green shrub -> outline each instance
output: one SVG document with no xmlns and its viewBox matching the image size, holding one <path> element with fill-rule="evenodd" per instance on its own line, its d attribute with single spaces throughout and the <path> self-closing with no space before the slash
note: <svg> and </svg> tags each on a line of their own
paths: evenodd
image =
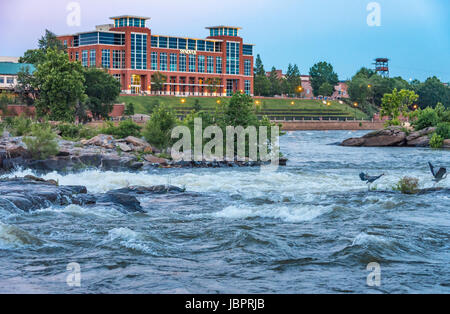
<svg viewBox="0 0 450 314">
<path fill-rule="evenodd" d="M 444 140 L 441 136 L 436 133 L 433 133 L 433 135 L 430 140 L 430 146 L 431 148 L 435 148 L 437 149 L 442 147 L 443 145 Z"/>
<path fill-rule="evenodd" d="M 23 140 L 34 159 L 45 159 L 51 156 L 56 155 L 59 151 L 58 143 L 56 141 L 56 134 L 52 130 L 51 126 L 47 124 L 43 123 L 44 124 L 34 123 L 31 128 L 31 133 L 32 137 L 24 137 Z"/>
<path fill-rule="evenodd" d="M 56 128 L 60 131 L 60 136 L 67 140 L 78 140 L 82 138 L 86 138 L 87 139 L 91 138 L 96 135 L 96 131 L 94 129 L 81 125 L 77 125 L 69 123 L 61 123 L 63 124 L 58 124 Z"/>
<path fill-rule="evenodd" d="M 28 134 L 31 132 L 32 120 L 23 116 L 18 116 L 20 117 L 15 117 L 11 119 L 5 119 L 6 126 L 13 136 L 23 136 Z"/>
<path fill-rule="evenodd" d="M 170 145 L 171 141 L 171 135 L 172 129 L 177 125 L 177 119 L 175 114 L 173 110 L 163 105 L 159 105 L 154 111 L 150 119 L 145 126 L 143 132 L 145 139 L 151 144 L 161 149 L 166 148 Z"/>
<path fill-rule="evenodd" d="M 437 125 L 436 133 L 444 139 L 450 139 L 450 122 L 442 122 Z"/>
<path fill-rule="evenodd" d="M 112 122 L 106 122 L 106 126 L 100 129 L 100 133 L 112 135 L 117 138 L 125 138 L 129 136 L 140 137 L 141 133 L 141 127 L 130 119 L 118 123 L 120 124 L 116 127 Z"/>
<path fill-rule="evenodd" d="M 419 179 L 411 177 L 406 176 L 401 179 L 393 188 L 394 190 L 402 192 L 404 194 L 414 194 L 418 192 L 419 183 Z"/>
<path fill-rule="evenodd" d="M 439 121 L 439 117 L 437 112 L 432 108 L 428 107 L 423 110 L 418 111 L 417 118 L 417 120 L 413 122 L 414 125 L 416 130 L 420 130 L 424 129 L 428 127 L 432 127 L 437 125 Z"/>
</svg>

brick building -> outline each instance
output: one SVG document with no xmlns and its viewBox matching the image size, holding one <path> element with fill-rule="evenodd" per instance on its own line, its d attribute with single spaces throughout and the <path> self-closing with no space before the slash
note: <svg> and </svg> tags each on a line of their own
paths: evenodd
<svg viewBox="0 0 450 314">
<path fill-rule="evenodd" d="M 123 93 L 132 94 L 145 94 L 156 93 L 165 95 L 224 96 L 241 91 L 253 96 L 253 45 L 244 43 L 239 34 L 240 27 L 221 26 L 207 27 L 210 34 L 204 39 L 156 35 L 145 25 L 150 18 L 124 15 L 111 18 L 114 24 L 98 25 L 94 31 L 58 37 L 68 49 L 70 61 L 80 61 L 84 67 L 104 67 L 121 83 Z M 152 79 L 152 75 L 159 71 L 166 76 L 167 80 L 162 89 L 157 91 Z"/>
</svg>

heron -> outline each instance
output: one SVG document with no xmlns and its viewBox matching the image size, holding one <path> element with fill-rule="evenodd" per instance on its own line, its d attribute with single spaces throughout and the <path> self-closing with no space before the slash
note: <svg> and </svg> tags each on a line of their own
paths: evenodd
<svg viewBox="0 0 450 314">
<path fill-rule="evenodd" d="M 428 162 L 432 174 L 434 178 L 433 181 L 436 181 L 434 182 L 438 183 L 442 180 L 444 180 L 447 176 L 447 172 L 446 168 L 441 167 L 437 172 L 435 172 L 435 168 L 430 161 L 429 164 Z"/>
<path fill-rule="evenodd" d="M 369 176 L 368 174 L 364 173 L 360 173 L 360 175 L 359 175 L 362 181 L 365 181 L 368 185 L 368 190 L 370 190 L 370 187 L 372 183 L 373 183 L 385 175 L 384 173 L 378 176 Z"/>
</svg>

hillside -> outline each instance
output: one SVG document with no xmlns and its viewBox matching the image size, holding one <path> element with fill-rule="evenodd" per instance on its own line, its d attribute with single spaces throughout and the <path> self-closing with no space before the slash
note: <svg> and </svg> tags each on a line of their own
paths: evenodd
<svg viewBox="0 0 450 314">
<path fill-rule="evenodd" d="M 347 104 L 336 101 L 331 101 L 329 106 L 325 105 L 320 100 L 288 99 L 255 99 L 254 101 L 257 108 L 257 113 L 259 116 L 266 115 L 275 120 L 285 120 L 317 119 L 321 117 L 324 119 L 342 120 L 355 118 L 359 119 L 367 119 L 367 115 L 358 109 L 352 108 Z M 212 97 L 185 97 L 163 96 L 120 96 L 118 101 L 121 103 L 133 103 L 135 108 L 135 113 L 144 114 L 151 112 L 151 108 L 158 104 L 165 104 L 174 108 L 179 116 L 184 116 L 192 110 L 197 100 L 201 108 L 206 111 L 211 111 L 215 109 L 218 101 L 224 102 L 228 101 L 228 98 Z"/>
</svg>

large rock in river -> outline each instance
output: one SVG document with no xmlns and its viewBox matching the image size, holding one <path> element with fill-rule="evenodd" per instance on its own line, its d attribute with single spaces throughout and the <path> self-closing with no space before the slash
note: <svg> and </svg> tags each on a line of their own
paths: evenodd
<svg viewBox="0 0 450 314">
<path fill-rule="evenodd" d="M 406 134 L 401 127 L 394 126 L 386 129 L 376 131 L 369 133 L 364 136 L 360 138 L 351 138 L 346 140 L 341 143 L 342 146 L 358 146 L 373 147 L 396 146 L 401 146 L 405 145 L 406 141 Z"/>
</svg>

